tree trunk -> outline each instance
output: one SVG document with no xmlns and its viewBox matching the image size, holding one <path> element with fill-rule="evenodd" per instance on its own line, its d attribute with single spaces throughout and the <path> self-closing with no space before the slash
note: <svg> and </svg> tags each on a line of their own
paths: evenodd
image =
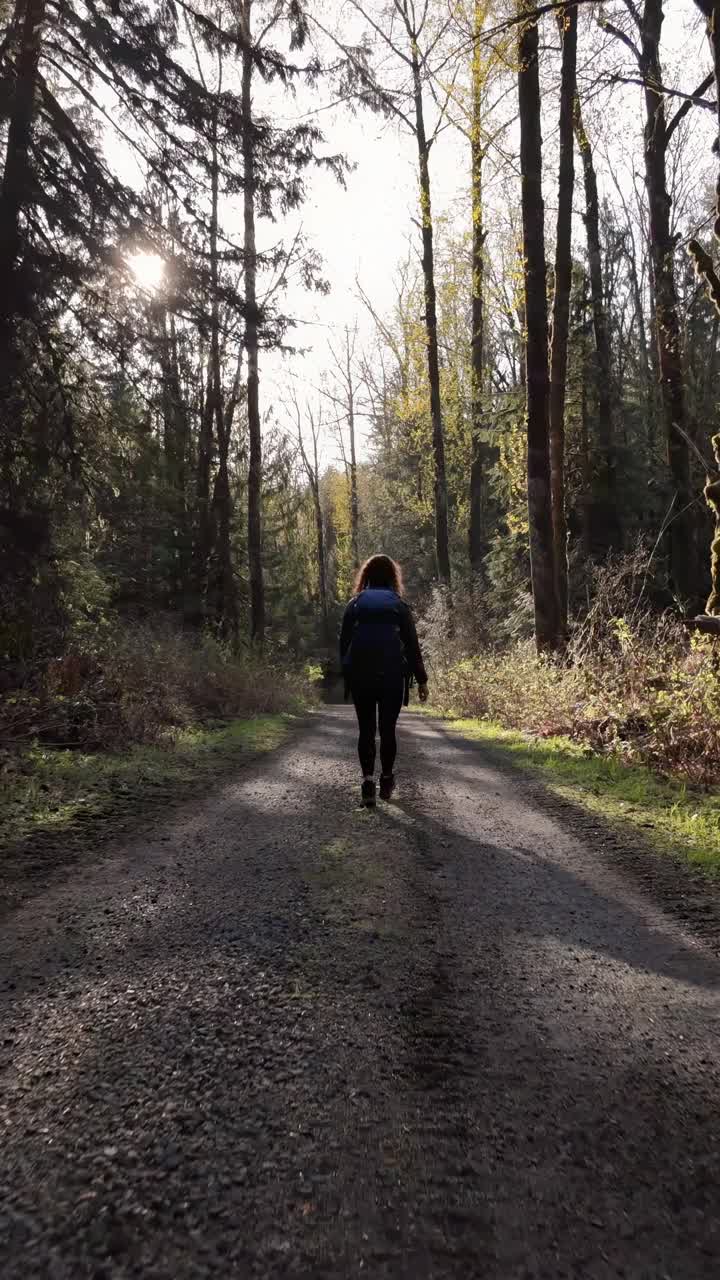
<svg viewBox="0 0 720 1280">
<path fill-rule="evenodd" d="M 549 443 L 549 405 L 548 326 L 542 180 L 542 150 L 538 56 L 538 28 L 533 3 L 521 0 L 520 15 L 527 18 L 520 28 L 518 81 L 524 272 L 526 315 L 527 434 L 528 502 L 532 586 L 534 605 L 536 643 L 539 651 L 556 650 L 561 644 L 557 601 L 551 502 Z"/>
<path fill-rule="evenodd" d="M 242 61 L 242 105 L 243 119 L 242 142 L 244 173 L 243 203 L 244 207 L 244 258 L 246 314 L 245 341 L 248 365 L 247 388 L 247 405 L 249 441 L 248 500 L 248 549 L 250 585 L 251 639 L 258 647 L 263 647 L 265 635 L 265 604 L 262 557 L 262 439 L 259 400 L 259 346 L 257 293 L 256 289 L 257 263 L 255 224 L 255 151 L 254 147 L 251 90 L 254 65 L 251 46 L 251 0 L 244 0 L 243 17 L 245 44 Z"/>
<path fill-rule="evenodd" d="M 178 359 L 177 335 L 174 315 L 163 307 L 161 334 L 161 364 L 163 399 L 163 449 L 166 481 L 169 497 L 169 512 L 173 527 L 174 550 L 175 558 L 171 582 L 171 599 L 173 607 L 179 607 L 188 586 L 188 553 L 189 549 L 186 470 L 188 458 L 189 426 L 187 406 L 182 391 Z"/>
<path fill-rule="evenodd" d="M 627 250 L 628 262 L 638 329 L 638 335 L 645 387 L 645 406 L 648 446 L 651 456 L 654 452 L 656 436 L 655 419 L 655 386 L 652 372 L 642 295 L 637 267 L 635 244 L 632 236 L 632 249 Z"/>
<path fill-rule="evenodd" d="M 646 121 L 644 131 L 645 174 L 648 199 L 651 251 L 655 288 L 655 323 L 668 458 L 675 499 L 670 528 L 670 566 L 673 589 L 683 604 L 695 601 L 698 593 L 697 555 L 693 512 L 689 509 L 691 500 L 689 453 L 687 443 L 677 428 L 686 429 L 679 308 L 674 271 L 674 244 L 670 226 L 670 201 L 666 179 L 666 125 L 664 95 L 656 86 L 661 86 L 660 40 L 663 17 L 662 0 L 645 0 L 641 36 L 641 67 L 645 88 Z"/>
<path fill-rule="evenodd" d="M 318 493 L 314 498 L 316 533 L 316 540 L 318 559 L 318 575 L 323 637 L 326 643 L 330 643 L 330 633 L 327 588 L 327 578 L 323 513 Z"/>
<path fill-rule="evenodd" d="M 706 604 L 706 613 L 715 617 L 720 616 L 720 434 L 712 437 L 712 444 L 716 465 L 716 469 L 707 476 L 704 492 L 706 500 L 714 516 L 715 526 L 711 547 L 711 593 Z"/>
<path fill-rule="evenodd" d="M 348 421 L 350 452 L 350 465 L 349 469 L 350 485 L 351 547 L 354 569 L 358 569 L 360 564 L 359 549 L 359 509 L 355 428 L 355 404 L 354 387 L 349 333 L 346 329 L 346 376 L 348 399 Z"/>
<path fill-rule="evenodd" d="M 21 212 L 31 199 L 32 176 L 30 171 L 29 154 L 35 110 L 35 98 L 41 50 L 42 30 L 46 9 L 45 0 L 17 0 L 12 21 L 19 36 L 19 47 L 14 61 L 15 75 L 4 87 L 4 95 L 10 98 L 4 115 L 7 120 L 4 168 L 0 188 L 0 402 L 11 421 L 20 421 L 10 398 L 18 370 L 18 350 L 14 341 L 17 319 L 28 312 L 30 299 L 30 284 L 21 260 L 22 241 Z M 12 461 L 3 459 L 2 472 L 9 493 L 13 490 Z"/>
<path fill-rule="evenodd" d="M 559 132 L 560 147 L 555 272 L 550 355 L 550 454 L 552 515 L 556 584 L 560 633 L 565 638 L 568 624 L 568 588 L 567 525 L 565 507 L 565 410 L 570 302 L 572 275 L 572 208 L 574 184 L 574 160 L 573 111 L 576 92 L 577 31 L 577 8 L 573 5 L 560 11 L 558 16 L 562 45 L 562 63 Z"/>
<path fill-rule="evenodd" d="M 330 632 L 327 587 L 327 574 L 324 525 L 320 491 L 320 478 L 317 439 L 317 431 L 313 430 L 313 475 L 311 485 L 313 497 L 315 516 L 319 590 L 324 640 L 329 645 L 331 638 Z"/>
<path fill-rule="evenodd" d="M 218 467 L 213 490 L 212 513 L 214 527 L 215 573 L 213 596 L 214 613 L 220 633 L 226 638 L 236 639 L 237 634 L 237 613 L 235 584 L 232 560 L 231 533 L 232 501 L 229 477 L 230 420 L 226 414 L 223 399 L 220 351 L 219 313 L 214 305 L 211 339 L 211 354 L 215 426 L 218 452 Z M 215 253 L 214 278 L 213 284 L 216 301 L 218 299 L 217 258 Z M 215 150 L 214 157 L 214 172 L 217 167 Z"/>
<path fill-rule="evenodd" d="M 318 429 L 311 415 L 311 422 L 313 441 L 313 460 L 312 465 L 308 458 L 303 439 L 300 410 L 298 406 L 297 414 L 298 442 L 301 456 L 312 494 L 316 531 L 316 542 L 318 562 L 318 582 L 322 621 L 323 638 L 329 646 L 331 642 L 327 587 L 327 562 L 325 529 L 321 501 L 319 460 L 318 453 Z"/>
<path fill-rule="evenodd" d="M 217 417 L 216 402 L 221 393 L 219 382 L 218 215 L 219 195 L 219 168 L 217 154 L 217 103 L 213 114 L 211 143 L 213 160 L 211 173 L 210 266 L 210 346 L 206 382 L 206 392 L 201 417 L 196 476 L 196 502 L 194 560 L 194 599 L 192 615 L 198 622 L 207 616 L 208 575 L 213 542 L 213 531 L 211 493 L 211 473 L 215 436 L 214 427 Z"/>
<path fill-rule="evenodd" d="M 574 127 L 583 166 L 585 201 L 584 223 L 586 228 L 596 359 L 596 381 L 598 416 L 595 453 L 598 461 L 594 468 L 592 537 L 591 542 L 593 551 L 601 556 L 621 542 L 617 509 L 613 411 L 611 384 L 611 350 L 605 303 L 599 221 L 599 204 L 597 180 L 591 144 L 584 127 L 580 100 L 576 94 L 574 106 Z"/>
<path fill-rule="evenodd" d="M 592 489 L 592 468 L 590 455 L 588 397 L 588 354 L 585 339 L 583 339 L 583 357 L 581 378 L 581 451 L 582 503 L 582 519 L 581 532 L 583 554 L 586 562 L 590 559 L 592 552 L 591 523 Z M 583 311 L 585 314 L 587 303 L 586 298 Z"/>
<path fill-rule="evenodd" d="M 19 33 L 19 47 L 15 62 L 15 74 L 10 90 L 11 94 L 3 174 L 0 189 L 0 302 L 3 330 L 3 354 L 11 333 L 13 318 L 26 309 L 18 261 L 21 248 L 21 231 L 20 218 L 23 207 L 30 198 L 31 178 L 29 164 L 29 154 L 35 109 L 35 99 L 41 48 L 42 26 L 45 20 L 46 0 L 17 0 L 13 22 Z"/>
<path fill-rule="evenodd" d="M 215 519 L 217 557 L 215 595 L 215 610 L 220 633 L 227 639 L 236 640 L 238 632 L 237 598 L 232 557 L 232 496 L 230 485 L 228 459 L 230 433 L 222 422 L 218 421 L 219 444 L 218 469 L 215 480 L 213 496 L 213 511 Z"/>
<path fill-rule="evenodd" d="M 430 145 L 426 139 L 421 75 L 417 44 L 412 42 L 412 63 L 416 132 L 418 152 L 421 218 L 423 247 L 422 264 L 424 285 L 426 340 L 434 457 L 434 486 L 437 564 L 440 581 L 449 588 L 451 584 L 449 549 L 448 506 L 443 422 L 441 407 L 433 233 L 429 163 Z"/>
<path fill-rule="evenodd" d="M 469 501 L 469 562 L 475 585 L 483 586 L 483 568 L 488 546 L 484 509 L 486 472 L 492 454 L 484 439 L 485 429 L 483 410 L 484 372 L 484 247 L 487 234 L 484 226 L 482 194 L 482 170 L 485 153 L 482 130 L 483 85 L 482 72 L 482 48 L 480 41 L 484 19 L 484 7 L 476 0 L 473 30 L 471 148 L 472 279 L 471 290 L 471 459 Z"/>
</svg>

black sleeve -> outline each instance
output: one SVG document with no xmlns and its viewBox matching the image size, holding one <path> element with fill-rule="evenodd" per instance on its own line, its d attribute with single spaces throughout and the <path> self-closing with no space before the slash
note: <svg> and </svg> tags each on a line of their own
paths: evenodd
<svg viewBox="0 0 720 1280">
<path fill-rule="evenodd" d="M 344 613 L 340 631 L 339 646 L 340 660 L 341 666 L 346 653 L 350 645 L 352 635 L 354 599 L 349 602 Z"/>
<path fill-rule="evenodd" d="M 419 685 L 426 684 L 428 681 L 413 616 L 409 606 L 403 602 L 402 619 L 402 636 L 411 672 Z"/>
</svg>

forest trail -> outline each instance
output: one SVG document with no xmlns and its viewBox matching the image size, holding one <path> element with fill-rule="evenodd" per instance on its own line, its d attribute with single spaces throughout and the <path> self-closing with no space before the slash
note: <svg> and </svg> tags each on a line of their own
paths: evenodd
<svg viewBox="0 0 720 1280">
<path fill-rule="evenodd" d="M 490 767 L 482 754 L 418 715 L 402 718 L 399 803 L 368 813 L 353 807 L 357 777 L 351 711 L 339 707 L 322 710 L 296 739 L 152 835 L 94 865 L 71 868 L 6 921 L 0 942 L 0 1273 L 4 1280 L 100 1280 L 256 1277 L 559 1278 L 572 1277 L 692 1280 L 717 1275 L 720 1263 L 718 993 L 720 962 L 706 943 L 686 932 L 643 889 L 533 801 L 532 789 Z"/>
</svg>

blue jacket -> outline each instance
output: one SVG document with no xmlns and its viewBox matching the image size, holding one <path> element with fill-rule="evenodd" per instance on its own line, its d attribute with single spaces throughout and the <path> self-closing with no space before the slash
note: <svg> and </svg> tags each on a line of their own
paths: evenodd
<svg viewBox="0 0 720 1280">
<path fill-rule="evenodd" d="M 412 676 L 420 685 L 428 682 L 411 609 L 405 601 L 390 589 L 366 588 L 349 602 L 344 613 L 340 636 L 340 658 L 347 683 L 403 680 Z"/>
</svg>

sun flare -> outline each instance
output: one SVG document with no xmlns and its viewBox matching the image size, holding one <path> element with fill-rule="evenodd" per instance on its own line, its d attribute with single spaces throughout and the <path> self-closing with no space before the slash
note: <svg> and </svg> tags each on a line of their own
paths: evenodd
<svg viewBox="0 0 720 1280">
<path fill-rule="evenodd" d="M 137 283 L 143 287 L 152 291 L 156 290 L 162 283 L 165 271 L 165 264 L 161 256 L 155 253 L 144 251 L 138 251 L 128 256 L 127 261 Z"/>
</svg>

